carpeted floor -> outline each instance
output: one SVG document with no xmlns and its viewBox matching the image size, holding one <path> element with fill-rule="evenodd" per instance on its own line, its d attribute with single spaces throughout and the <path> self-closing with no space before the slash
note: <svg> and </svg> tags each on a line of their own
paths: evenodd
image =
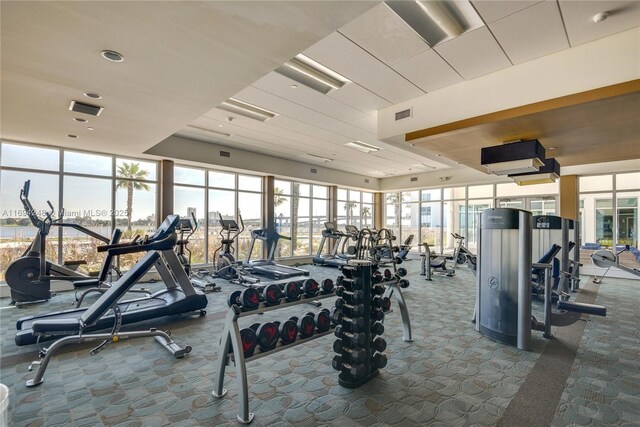
<svg viewBox="0 0 640 427">
<path fill-rule="evenodd" d="M 250 410 L 255 413 L 254 425 L 338 426 L 377 425 L 435 425 L 450 426 L 506 424 L 502 417 L 525 396 L 528 400 L 534 391 L 528 384 L 544 384 L 558 388 L 558 401 L 546 403 L 553 425 L 637 425 L 640 418 L 640 338 L 638 328 L 640 296 L 640 283 L 608 278 L 595 295 L 596 303 L 607 304 L 608 318 L 587 317 L 578 349 L 559 361 L 571 371 L 559 383 L 551 369 L 538 380 L 529 376 L 549 345 L 539 332 L 534 332 L 533 352 L 524 352 L 494 342 L 476 333 L 470 320 L 475 300 L 474 277 L 466 267 L 460 267 L 455 278 L 435 276 L 432 283 L 419 276 L 419 260 L 406 261 L 411 285 L 404 293 L 411 315 L 414 343 L 403 342 L 400 314 L 397 310 L 385 318 L 388 364 L 378 377 L 359 389 L 351 390 L 338 386 L 338 373 L 331 368 L 333 334 L 248 363 Z M 22 316 L 72 307 L 73 293 L 60 294 L 47 303 L 19 309 L 7 307 L 8 300 L 1 300 L 0 381 L 10 387 L 10 426 L 90 426 L 101 425 L 148 426 L 235 425 L 238 407 L 235 367 L 228 366 L 224 385 L 229 391 L 223 399 L 212 398 L 218 344 L 227 310 L 226 297 L 234 290 L 243 288 L 221 281 L 222 293 L 208 293 L 209 303 L 207 316 L 174 318 L 144 325 L 170 329 L 176 342 L 194 347 L 192 353 L 183 359 L 175 359 L 150 338 L 123 341 L 92 357 L 87 353 L 91 346 L 70 349 L 52 360 L 41 386 L 27 389 L 23 383 L 34 375 L 26 371 L 30 361 L 37 359 L 37 346 L 17 347 L 14 342 L 15 320 Z M 240 319 L 240 327 L 268 320 L 279 320 L 317 310 L 306 304 Z M 315 279 L 337 278 L 337 269 L 307 266 Z M 531 414 L 531 420 L 517 418 L 528 425 L 536 425 L 537 414 Z M 331 306 L 334 299 L 326 299 L 323 306 Z M 562 345 L 562 333 L 556 339 Z"/>
</svg>

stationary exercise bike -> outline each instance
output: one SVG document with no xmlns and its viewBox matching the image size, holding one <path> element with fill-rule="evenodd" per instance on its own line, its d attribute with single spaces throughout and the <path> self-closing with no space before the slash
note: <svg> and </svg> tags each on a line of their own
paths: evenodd
<svg viewBox="0 0 640 427">
<path fill-rule="evenodd" d="M 202 289 L 204 293 L 211 292 L 221 291 L 220 287 L 216 285 L 213 275 L 206 269 L 202 269 L 196 270 L 191 267 L 191 251 L 188 247 L 189 239 L 198 228 L 196 216 L 191 211 L 190 218 L 181 218 L 176 230 L 179 234 L 179 238 L 176 243 L 176 254 L 191 282 L 196 287 Z M 189 233 L 186 237 L 185 238 L 185 233 Z"/>
<path fill-rule="evenodd" d="M 468 250 L 464 244 L 465 237 L 457 233 L 450 233 L 454 239 L 459 241 L 457 248 L 456 264 L 463 264 L 467 261 L 469 257 L 476 257 Z"/>
<path fill-rule="evenodd" d="M 77 281 L 91 279 L 88 275 L 82 274 L 76 271 L 79 266 L 86 263 L 86 261 L 74 261 L 66 262 L 62 265 L 46 260 L 46 239 L 52 226 L 73 228 L 107 244 L 111 243 L 109 239 L 77 224 L 62 222 L 62 218 L 54 219 L 53 215 L 55 210 L 51 202 L 47 201 L 50 211 L 44 212 L 44 218 L 39 217 L 29 200 L 30 180 L 26 180 L 20 192 L 20 199 L 25 211 L 34 227 L 38 229 L 36 236 L 20 258 L 13 261 L 6 270 L 5 277 L 6 283 L 10 287 L 12 304 L 19 306 L 25 303 L 48 301 L 51 297 L 51 280 Z M 112 272 L 112 267 L 108 266 L 110 276 Z"/>
<path fill-rule="evenodd" d="M 625 245 L 625 248 L 615 254 L 611 251 L 605 250 L 596 250 L 591 256 L 594 267 L 594 273 L 593 282 L 599 284 L 600 284 L 612 266 L 632 274 L 640 277 L 640 269 L 627 267 L 619 264 L 619 255 L 622 253 L 630 250 L 630 245 Z M 606 268 L 605 272 L 599 277 L 597 276 L 596 267 Z"/>
</svg>

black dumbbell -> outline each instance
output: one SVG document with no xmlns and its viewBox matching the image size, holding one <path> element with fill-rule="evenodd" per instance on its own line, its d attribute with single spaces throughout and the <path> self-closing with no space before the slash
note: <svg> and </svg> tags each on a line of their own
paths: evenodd
<svg viewBox="0 0 640 427">
<path fill-rule="evenodd" d="M 255 323 L 250 326 L 250 329 L 254 330 L 256 334 L 257 338 L 257 343 L 261 350 L 266 351 L 273 349 L 276 345 L 278 341 L 279 337 L 279 332 L 278 327 L 275 323 L 267 322 L 263 324 Z"/>
<path fill-rule="evenodd" d="M 240 329 L 241 344 L 244 357 L 251 357 L 254 353 L 258 341 L 257 336 L 254 330 L 250 328 Z"/>
<path fill-rule="evenodd" d="M 384 312 L 380 309 L 373 309 L 371 313 L 371 319 L 375 321 L 382 321 L 384 318 Z"/>
<path fill-rule="evenodd" d="M 308 313 L 299 318 L 294 316 L 289 319 L 296 322 L 297 328 L 301 338 L 308 338 L 312 336 L 315 332 L 315 326 L 316 328 L 315 319 L 313 313 Z"/>
<path fill-rule="evenodd" d="M 355 305 L 351 305 L 347 304 L 345 300 L 341 298 L 338 298 L 335 303 L 335 307 L 336 307 L 342 311 L 350 317 L 354 317 L 362 315 L 364 312 L 364 305 L 360 304 Z"/>
<path fill-rule="evenodd" d="M 351 376 L 356 377 L 364 377 L 367 373 L 367 369 L 364 364 L 356 363 L 351 364 L 343 362 L 342 356 L 335 356 L 332 362 L 332 366 L 335 370 L 348 372 Z"/>
<path fill-rule="evenodd" d="M 391 299 L 388 297 L 382 297 L 382 305 L 381 307 L 384 312 L 387 312 L 391 310 Z"/>
<path fill-rule="evenodd" d="M 400 277 L 403 277 L 407 275 L 407 270 L 404 268 L 398 268 L 396 272 L 396 275 Z"/>
<path fill-rule="evenodd" d="M 384 286 L 385 285 L 380 285 L 376 284 L 371 288 L 373 296 L 374 295 L 382 295 L 385 293 L 386 289 Z"/>
<path fill-rule="evenodd" d="M 338 309 L 334 308 L 331 315 L 332 319 L 331 319 L 334 324 L 337 325 L 339 324 L 347 327 L 348 330 L 355 331 L 353 330 L 361 331 L 365 325 L 365 321 L 363 317 L 359 317 L 351 318 L 345 316 L 343 312 Z"/>
<path fill-rule="evenodd" d="M 321 286 L 321 293 L 324 294 L 328 294 L 333 292 L 334 290 L 334 283 L 331 279 L 327 278 L 322 281 Z"/>
<path fill-rule="evenodd" d="M 375 296 L 371 301 L 371 307 L 374 308 L 382 308 L 383 304 L 383 301 L 381 297 L 377 296 Z"/>
<path fill-rule="evenodd" d="M 279 333 L 279 337 L 283 344 L 286 345 L 295 342 L 297 338 L 298 332 L 298 327 L 296 321 L 291 320 L 287 320 L 283 322 L 277 321 L 273 322 L 278 328 Z"/>
<path fill-rule="evenodd" d="M 317 296 L 319 292 L 320 288 L 319 283 L 313 279 L 305 279 L 301 284 L 301 293 L 305 295 L 306 298 L 311 298 Z"/>
<path fill-rule="evenodd" d="M 371 333 L 374 335 L 382 335 L 384 332 L 384 326 L 383 324 L 379 322 L 376 322 L 371 325 Z"/>
<path fill-rule="evenodd" d="M 363 333 L 351 333 L 346 331 L 341 325 L 337 325 L 335 329 L 335 333 L 336 337 L 340 338 L 355 346 L 364 346 L 366 343 L 366 335 Z"/>
<path fill-rule="evenodd" d="M 376 353 L 371 359 L 371 363 L 375 368 L 380 369 L 384 368 L 387 364 L 387 358 L 384 354 L 378 353 Z"/>
<path fill-rule="evenodd" d="M 382 352 L 386 349 L 387 345 L 386 341 L 382 338 L 381 337 L 377 337 L 372 341 L 371 346 L 375 351 Z"/>
<path fill-rule="evenodd" d="M 298 282 L 292 281 L 294 282 L 289 282 L 284 285 L 284 294 L 287 302 L 289 302 L 296 301 L 300 299 L 300 285 Z"/>
<path fill-rule="evenodd" d="M 338 339 L 338 340 L 334 341 L 333 348 L 335 352 L 343 355 L 347 355 L 351 362 L 356 362 L 361 363 L 365 362 L 367 358 L 367 354 L 366 350 L 361 349 L 357 348 L 353 349 L 347 348 L 344 345 L 342 340 Z"/>
<path fill-rule="evenodd" d="M 331 328 L 331 323 L 330 313 L 328 309 L 324 308 L 315 315 L 315 322 L 316 328 L 319 333 L 326 332 Z"/>
<path fill-rule="evenodd" d="M 400 279 L 398 282 L 398 286 L 401 288 L 407 288 L 410 284 L 408 280 L 404 279 Z"/>
<path fill-rule="evenodd" d="M 375 271 L 372 276 L 372 281 L 374 284 L 381 283 L 384 279 L 384 278 L 381 272 L 379 271 Z"/>
<path fill-rule="evenodd" d="M 393 275 L 390 269 L 385 269 L 383 275 L 385 280 L 389 280 L 391 279 Z"/>
<path fill-rule="evenodd" d="M 401 257 L 397 257 L 396 255 L 395 260 L 395 264 L 397 265 L 402 264 L 403 260 Z"/>
<path fill-rule="evenodd" d="M 363 290 L 358 290 L 351 292 L 347 291 L 344 287 L 341 286 L 336 289 L 336 295 L 340 296 L 343 299 L 348 303 L 352 305 L 361 304 L 365 294 Z"/>
<path fill-rule="evenodd" d="M 262 292 L 262 298 L 267 306 L 274 306 L 280 304 L 282 297 L 282 291 L 277 284 L 270 284 L 265 286 Z"/>
<path fill-rule="evenodd" d="M 260 299 L 259 292 L 254 288 L 247 288 L 242 291 L 234 291 L 229 297 L 227 302 L 230 307 L 233 305 L 240 306 L 243 311 L 249 311 L 254 310 L 258 308 L 260 303 Z"/>
</svg>

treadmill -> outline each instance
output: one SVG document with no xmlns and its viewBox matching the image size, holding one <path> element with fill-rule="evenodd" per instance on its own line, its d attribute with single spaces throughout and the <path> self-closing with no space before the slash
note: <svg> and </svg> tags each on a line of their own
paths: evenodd
<svg viewBox="0 0 640 427">
<path fill-rule="evenodd" d="M 177 240 L 175 231 L 181 219 L 176 215 L 169 215 L 153 235 L 141 241 L 99 247 L 97 251 L 106 252 L 111 256 L 147 251 L 157 254 L 153 257 L 149 254 L 136 263 L 130 270 L 138 277 L 142 277 L 145 272 L 155 266 L 167 289 L 156 292 L 149 296 L 117 303 L 118 309 L 121 313 L 122 324 L 129 324 L 156 318 L 198 311 L 203 314 L 208 302 L 205 294 L 194 289 L 174 250 Z M 78 330 L 67 333 L 56 331 L 55 335 L 41 336 L 34 335 L 32 327 L 33 322 L 43 320 L 47 323 L 66 322 L 79 318 L 92 306 L 24 317 L 18 320 L 16 326 L 17 332 L 15 341 L 18 346 L 33 344 L 37 342 L 74 334 Z M 115 320 L 114 311 L 110 310 L 90 327 L 84 329 L 85 332 L 113 328 Z M 118 286 L 119 281 L 112 286 Z"/>
<path fill-rule="evenodd" d="M 338 253 L 340 242 L 345 236 L 345 234 L 339 231 L 335 223 L 331 222 L 324 222 L 325 230 L 322 231 L 322 239 L 318 249 L 317 253 L 313 258 L 314 265 L 319 265 L 337 267 L 338 268 L 347 264 L 348 260 L 347 258 L 339 256 Z M 323 254 L 324 247 L 328 240 L 333 240 L 333 252 L 330 254 Z"/>
<path fill-rule="evenodd" d="M 277 264 L 274 260 L 275 253 L 279 239 L 291 240 L 290 237 L 283 236 L 274 231 L 266 229 L 253 229 L 251 233 L 252 238 L 247 257 L 242 264 L 249 273 L 268 277 L 275 280 L 286 279 L 302 276 L 309 276 L 309 272 L 299 268 Z M 255 244 L 257 240 L 263 241 L 266 246 L 268 253 L 268 259 L 251 260 L 251 255 Z"/>
</svg>

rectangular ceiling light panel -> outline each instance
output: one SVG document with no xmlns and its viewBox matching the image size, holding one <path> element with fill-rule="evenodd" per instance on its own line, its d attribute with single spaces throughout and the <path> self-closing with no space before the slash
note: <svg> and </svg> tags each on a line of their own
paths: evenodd
<svg viewBox="0 0 640 427">
<path fill-rule="evenodd" d="M 522 173 L 537 172 L 544 163 L 545 154 L 545 150 L 538 140 L 536 139 L 503 144 L 498 146 L 486 147 L 481 149 L 481 164 L 487 168 L 488 173 L 499 175 L 508 175 Z"/>
<path fill-rule="evenodd" d="M 72 111 L 90 115 L 96 117 L 100 115 L 104 109 L 103 107 L 89 104 L 73 100 L 70 105 L 68 110 Z"/>
<path fill-rule="evenodd" d="M 265 121 L 276 116 L 276 113 L 262 108 L 249 103 L 232 98 L 222 102 L 217 108 L 260 121 Z"/>
<path fill-rule="evenodd" d="M 555 182 L 560 177 L 560 164 L 553 158 L 545 159 L 544 164 L 537 172 L 520 174 L 514 174 L 508 175 L 519 185 L 529 185 Z"/>
<path fill-rule="evenodd" d="M 299 83 L 325 94 L 332 90 L 341 88 L 350 81 L 345 77 L 326 67 L 303 54 L 299 54 L 275 70 L 277 72 Z"/>
<path fill-rule="evenodd" d="M 331 162 L 332 160 L 332 159 L 321 156 L 316 155 L 308 153 L 307 153 L 302 156 L 303 157 L 304 157 L 318 161 L 327 162 Z"/>
<path fill-rule="evenodd" d="M 367 153 L 376 152 L 380 150 L 380 148 L 370 144 L 365 143 L 361 141 L 355 141 L 351 142 L 344 144 L 349 147 L 365 153 Z"/>
</svg>

